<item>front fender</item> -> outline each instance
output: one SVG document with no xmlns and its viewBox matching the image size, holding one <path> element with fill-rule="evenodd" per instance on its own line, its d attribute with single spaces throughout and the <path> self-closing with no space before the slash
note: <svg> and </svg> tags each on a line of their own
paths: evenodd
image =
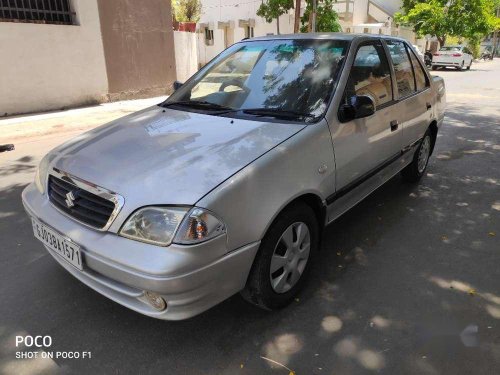
<svg viewBox="0 0 500 375">
<path fill-rule="evenodd" d="M 200 200 L 197 205 L 211 210 L 221 217 L 227 227 L 228 251 L 261 239 L 274 219 L 289 202 L 304 194 L 314 194 L 324 201 L 326 197 L 334 192 L 335 182 L 335 162 L 331 136 L 326 121 L 324 120 L 316 124 L 309 125 L 292 137 L 283 142 L 225 181 Z"/>
</svg>

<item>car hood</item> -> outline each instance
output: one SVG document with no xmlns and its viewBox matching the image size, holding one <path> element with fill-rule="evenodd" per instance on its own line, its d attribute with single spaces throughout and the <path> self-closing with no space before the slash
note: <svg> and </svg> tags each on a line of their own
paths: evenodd
<svg viewBox="0 0 500 375">
<path fill-rule="evenodd" d="M 61 170 L 122 195 L 128 208 L 154 204 L 194 204 L 216 186 L 253 161 L 302 129 L 305 125 L 262 122 L 228 118 L 161 108 L 155 106 L 124 117 L 79 136 L 55 149 L 51 155 L 51 165 Z"/>
</svg>

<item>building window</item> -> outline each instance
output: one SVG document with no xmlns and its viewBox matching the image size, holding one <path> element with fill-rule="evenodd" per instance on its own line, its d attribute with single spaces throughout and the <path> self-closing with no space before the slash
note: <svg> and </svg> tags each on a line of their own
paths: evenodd
<svg viewBox="0 0 500 375">
<path fill-rule="evenodd" d="M 245 38 L 253 38 L 254 36 L 254 27 L 250 26 L 246 26 L 245 29 Z"/>
<path fill-rule="evenodd" d="M 72 0 L 0 0 L 0 22 L 17 22 L 73 25 L 75 18 L 75 12 L 72 11 L 70 1 Z"/>
<path fill-rule="evenodd" d="M 214 44 L 214 34 L 213 30 L 209 29 L 210 28 L 205 28 L 205 44 L 208 46 L 210 46 Z"/>
</svg>

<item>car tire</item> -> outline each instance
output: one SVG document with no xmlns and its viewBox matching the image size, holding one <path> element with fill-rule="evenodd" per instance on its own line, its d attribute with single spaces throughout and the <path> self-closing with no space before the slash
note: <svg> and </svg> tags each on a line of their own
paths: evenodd
<svg viewBox="0 0 500 375">
<path fill-rule="evenodd" d="M 466 69 L 469 70 L 471 69 L 472 61 L 471 62 L 467 67 Z"/>
<path fill-rule="evenodd" d="M 400 172 L 405 181 L 415 183 L 413 182 L 418 182 L 425 173 L 432 150 L 433 144 L 433 137 L 429 129 L 428 129 L 424 135 L 414 155 L 412 162 Z"/>
<path fill-rule="evenodd" d="M 274 220 L 261 242 L 259 249 L 251 269 L 245 288 L 241 291 L 241 295 L 249 302 L 267 310 L 273 310 L 281 308 L 292 302 L 303 286 L 319 245 L 319 225 L 313 209 L 308 205 L 302 202 L 298 202 L 287 208 Z M 306 256 L 307 242 L 310 246 Z M 271 273 L 271 267 L 276 269 Z M 299 259 L 301 256 L 306 259 Z"/>
<path fill-rule="evenodd" d="M 432 65 L 432 70 L 434 71 L 438 69 L 439 68 L 435 65 Z"/>
<path fill-rule="evenodd" d="M 463 71 L 464 69 L 465 62 L 463 60 L 461 64 L 459 67 L 455 68 L 460 71 Z"/>
</svg>

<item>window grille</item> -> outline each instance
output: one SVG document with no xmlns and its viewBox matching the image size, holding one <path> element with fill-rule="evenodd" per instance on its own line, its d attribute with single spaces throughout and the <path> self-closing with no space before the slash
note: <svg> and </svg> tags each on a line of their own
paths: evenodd
<svg viewBox="0 0 500 375">
<path fill-rule="evenodd" d="M 245 38 L 253 38 L 254 36 L 254 27 L 250 26 L 246 26 L 245 31 Z"/>
<path fill-rule="evenodd" d="M 74 24 L 75 12 L 72 11 L 70 1 L 72 0 L 0 0 L 0 22 L 20 22 L 33 23 L 56 24 L 64 24 L 69 25 Z"/>
<path fill-rule="evenodd" d="M 214 44 L 214 34 L 213 30 L 206 28 L 205 29 L 205 43 L 208 47 L 209 46 Z"/>
</svg>

